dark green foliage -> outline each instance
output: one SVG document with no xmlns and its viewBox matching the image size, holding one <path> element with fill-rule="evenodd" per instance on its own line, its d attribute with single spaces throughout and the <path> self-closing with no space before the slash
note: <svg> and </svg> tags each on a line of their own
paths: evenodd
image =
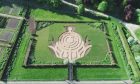
<svg viewBox="0 0 140 84">
<path fill-rule="evenodd" d="M 133 45 L 132 48 L 133 52 L 139 52 L 140 54 L 140 45 L 136 44 L 138 45 Z"/>
<path fill-rule="evenodd" d="M 55 7 L 55 8 L 60 6 L 61 4 L 61 0 L 50 0 L 50 4 L 54 7 Z"/>
<path fill-rule="evenodd" d="M 139 24 L 140 22 L 140 9 L 136 9 L 135 16 L 136 16 L 136 20 Z"/>
<path fill-rule="evenodd" d="M 4 28 L 6 24 L 7 20 L 6 18 L 0 17 L 0 28 Z"/>
<path fill-rule="evenodd" d="M 77 5 L 83 4 L 83 1 L 81 0 L 75 0 Z"/>
<path fill-rule="evenodd" d="M 44 4 L 45 3 L 55 8 L 59 7 L 62 3 L 61 4 L 61 0 L 38 0 L 39 3 Z"/>
<path fill-rule="evenodd" d="M 97 9 L 102 12 L 103 12 L 107 11 L 108 7 L 108 2 L 106 1 L 102 1 L 99 5 Z"/>
<path fill-rule="evenodd" d="M 79 14 L 83 14 L 85 10 L 84 7 L 83 3 L 82 5 L 81 3 L 79 6 L 78 4 L 77 13 Z"/>
</svg>

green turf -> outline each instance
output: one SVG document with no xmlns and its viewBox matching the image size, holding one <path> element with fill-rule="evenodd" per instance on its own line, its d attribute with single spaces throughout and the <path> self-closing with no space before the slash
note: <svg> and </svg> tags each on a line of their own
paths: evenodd
<svg viewBox="0 0 140 84">
<path fill-rule="evenodd" d="M 23 40 L 22 41 L 21 45 L 19 49 L 18 55 L 15 62 L 13 64 L 13 69 L 11 73 L 10 72 L 10 76 L 9 79 L 12 80 L 10 79 L 15 80 L 66 80 L 67 78 L 67 69 L 63 68 L 40 68 L 36 69 L 35 67 L 35 69 L 31 68 L 32 69 L 27 69 L 23 67 L 22 67 L 25 56 L 26 50 L 25 46 L 27 46 L 29 41 L 28 36 L 29 38 L 29 34 L 26 33 Z"/>
<path fill-rule="evenodd" d="M 124 79 L 128 79 L 128 75 L 127 74 L 125 62 L 122 56 L 123 55 L 120 55 L 119 49 L 116 44 L 118 43 L 114 40 L 114 36 L 113 33 L 114 33 L 111 28 L 111 24 L 110 20 L 108 25 L 109 33 L 112 37 L 111 38 L 113 46 L 114 53 L 115 55 L 116 60 L 117 58 L 117 63 L 119 64 L 116 64 L 120 67 L 116 68 L 84 68 L 86 67 L 82 68 L 78 68 L 77 71 L 77 79 L 83 80 L 87 79 L 85 80 L 101 80 L 99 79 L 106 80 L 114 80 L 119 79 L 117 80 Z M 82 73 L 85 72 L 87 73 Z"/>
<path fill-rule="evenodd" d="M 140 40 L 140 29 L 137 29 L 135 32 L 135 33 L 139 40 Z"/>
<path fill-rule="evenodd" d="M 64 13 L 64 14 L 58 12 L 54 12 L 49 10 L 39 9 L 34 9 L 36 10 L 32 9 L 31 13 L 31 17 L 32 17 L 36 20 L 48 20 L 61 21 L 65 20 L 66 21 L 93 21 L 93 19 L 86 17 L 75 15 L 69 15 Z"/>
</svg>

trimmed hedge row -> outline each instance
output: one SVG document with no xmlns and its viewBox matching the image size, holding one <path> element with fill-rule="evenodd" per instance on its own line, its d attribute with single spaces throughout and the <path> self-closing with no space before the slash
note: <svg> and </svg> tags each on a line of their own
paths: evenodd
<svg viewBox="0 0 140 84">
<path fill-rule="evenodd" d="M 14 44 L 10 47 L 12 48 L 7 51 L 9 52 L 7 56 L 7 60 L 6 60 L 2 70 L 0 72 L 0 78 L 1 80 L 2 76 L 6 74 L 7 76 L 7 73 L 11 70 L 11 66 L 8 65 L 12 63 L 14 59 L 10 59 L 13 57 L 11 56 L 17 54 L 15 52 L 18 50 L 14 49 L 18 46 L 15 46 L 19 44 L 17 42 L 20 40 L 18 38 L 21 33 L 20 32 L 23 21 L 21 20 L 19 24 L 18 23 L 19 31 L 15 31 L 16 33 L 16 34 L 15 38 L 14 38 L 12 43 Z M 5 73 L 5 71 L 6 71 L 6 72 Z"/>
<path fill-rule="evenodd" d="M 140 78 L 140 71 L 135 60 L 130 48 L 128 44 L 124 34 L 122 30 L 122 27 L 118 28 L 117 29 L 119 35 L 124 48 L 128 62 L 130 65 L 134 74 L 134 77 L 137 78 L 135 79 Z"/>
</svg>

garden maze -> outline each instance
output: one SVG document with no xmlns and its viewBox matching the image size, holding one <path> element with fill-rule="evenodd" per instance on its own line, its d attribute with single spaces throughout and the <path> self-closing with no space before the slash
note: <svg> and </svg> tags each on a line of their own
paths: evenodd
<svg viewBox="0 0 140 84">
<path fill-rule="evenodd" d="M 45 41 L 42 46 L 44 45 L 50 54 L 49 55 L 42 55 L 43 58 L 45 56 L 46 60 L 39 60 L 38 56 L 35 54 L 38 54 L 36 50 L 38 50 L 37 47 L 38 43 L 42 40 L 37 40 L 38 36 L 40 39 L 40 36 L 38 35 L 31 40 L 29 45 L 27 51 L 24 62 L 24 66 L 29 68 L 30 66 L 33 67 L 39 67 L 58 66 L 66 66 L 65 64 L 69 63 L 68 62 L 72 63 L 76 63 L 76 66 L 101 66 L 99 67 L 105 66 L 112 67 L 116 66 L 116 61 L 114 56 L 113 58 L 113 51 L 111 42 L 110 42 L 107 37 L 108 32 L 107 31 L 106 24 L 102 22 L 98 23 L 94 22 L 92 23 L 90 23 L 86 22 L 81 24 L 83 24 L 90 29 L 94 31 L 94 32 L 91 33 L 97 33 L 94 35 L 102 34 L 101 38 L 103 38 L 103 44 L 99 45 L 99 47 L 94 44 L 96 42 L 95 38 L 91 43 L 92 36 L 90 36 L 90 40 L 88 36 L 89 35 L 83 34 L 82 36 L 76 32 L 75 32 L 78 28 L 74 26 L 65 25 L 67 24 L 78 25 L 82 23 L 80 23 L 59 23 L 59 21 L 57 22 L 47 26 L 47 28 L 41 28 L 43 29 L 37 28 L 37 33 L 40 31 L 49 29 L 51 32 L 51 30 L 50 26 L 53 25 L 59 24 L 63 25 L 60 29 L 63 31 L 59 33 L 56 37 L 53 37 L 53 33 L 49 35 L 50 37 L 51 38 L 47 38 L 46 43 L 45 45 Z M 103 53 L 101 57 L 98 52 L 96 53 L 95 51 L 95 54 L 99 55 L 100 57 L 92 55 L 93 53 L 92 54 L 89 53 L 94 49 L 96 49 L 96 47 L 99 48 L 105 47 L 104 51 L 103 49 L 104 56 Z M 83 28 L 84 31 L 86 31 L 86 28 Z M 50 22 L 46 22 L 47 25 Z M 56 28 L 56 30 L 59 29 L 59 28 Z M 39 27 L 38 24 L 37 27 Z M 91 55 L 89 56 L 88 56 L 89 54 Z M 50 60 L 47 59 L 50 58 Z M 55 58 L 55 60 L 52 59 Z M 95 37 L 97 38 L 96 35 Z M 58 42 L 57 40 L 58 38 Z M 83 57 L 83 61 L 82 59 Z M 76 28 L 73 28 L 74 27 Z M 79 28 L 80 30 L 80 27 Z M 95 46 L 92 46 L 93 45 Z M 86 58 L 87 57 L 89 58 Z M 85 58 L 87 59 L 84 59 Z M 62 59 L 64 60 L 61 60 Z"/>
<path fill-rule="evenodd" d="M 133 54 L 131 54 L 129 47 L 123 31 L 124 26 L 110 17 L 112 19 L 104 18 L 99 16 L 97 17 L 90 13 L 86 12 L 82 15 L 77 15 L 77 14 L 74 8 L 65 4 L 60 8 L 53 8 L 43 3 L 40 5 L 35 1 L 29 0 L 32 4 L 28 3 L 28 8 L 26 8 L 27 4 L 22 0 L 2 0 L 0 8 L 0 13 L 18 17 L 18 16 L 27 18 L 31 18 L 23 20 L 7 17 L 0 17 L 0 77 L 2 80 L 11 81 L 27 81 L 25 80 L 32 81 L 36 80 L 49 81 L 60 81 L 71 80 L 69 81 L 78 80 L 90 81 L 97 80 L 126 80 L 130 79 L 130 74 L 132 78 L 140 71 L 136 66 L 132 66 L 135 64 L 135 60 L 132 59 Z M 135 73 L 132 72 L 136 69 Z"/>
<path fill-rule="evenodd" d="M 71 63 L 72 62 L 75 60 L 79 59 L 80 58 L 84 57 L 84 56 L 89 48 L 93 46 L 92 45 L 88 45 L 88 43 L 84 43 L 84 42 L 79 34 L 74 32 L 74 27 L 70 26 L 68 26 L 66 30 L 66 32 L 62 33 L 63 34 L 59 37 L 59 41 L 54 44 L 51 44 L 53 45 L 48 47 L 50 48 L 54 51 L 56 56 L 59 58 L 66 60 Z"/>
</svg>

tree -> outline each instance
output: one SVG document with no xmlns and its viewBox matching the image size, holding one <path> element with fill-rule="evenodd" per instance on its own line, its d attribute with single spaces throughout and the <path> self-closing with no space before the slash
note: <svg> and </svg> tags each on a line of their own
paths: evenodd
<svg viewBox="0 0 140 84">
<path fill-rule="evenodd" d="M 92 4 L 93 2 L 93 0 L 84 0 L 84 3 L 88 5 L 88 4 Z"/>
<path fill-rule="evenodd" d="M 114 0 L 114 1 L 116 5 L 117 6 L 121 6 L 122 0 Z"/>
<path fill-rule="evenodd" d="M 60 6 L 62 4 L 61 0 L 50 0 L 50 4 L 54 7 L 55 7 L 55 8 Z"/>
<path fill-rule="evenodd" d="M 84 6 L 85 5 L 82 4 L 78 5 L 77 12 L 79 14 L 83 14 L 85 10 Z"/>
<path fill-rule="evenodd" d="M 136 0 L 123 0 L 123 6 L 125 6 L 129 4 L 134 5 L 134 2 L 135 4 Z"/>
<path fill-rule="evenodd" d="M 134 7 L 133 8 L 131 4 L 129 4 L 125 6 L 124 11 L 124 19 L 127 21 L 131 21 L 133 19 L 135 10 Z"/>
<path fill-rule="evenodd" d="M 75 0 L 77 5 L 83 4 L 83 1 L 81 0 Z"/>
<path fill-rule="evenodd" d="M 103 1 L 100 3 L 99 4 L 97 9 L 102 12 L 105 12 L 108 8 L 108 2 L 107 1 Z"/>
<path fill-rule="evenodd" d="M 45 3 L 49 5 L 50 6 L 54 7 L 55 8 L 59 7 L 62 3 L 61 0 L 38 0 L 39 3 Z"/>
<path fill-rule="evenodd" d="M 135 11 L 136 15 L 136 19 L 139 24 L 140 22 L 140 9 L 136 9 L 136 13 Z"/>
</svg>

